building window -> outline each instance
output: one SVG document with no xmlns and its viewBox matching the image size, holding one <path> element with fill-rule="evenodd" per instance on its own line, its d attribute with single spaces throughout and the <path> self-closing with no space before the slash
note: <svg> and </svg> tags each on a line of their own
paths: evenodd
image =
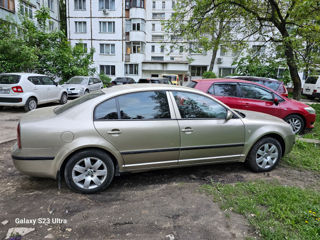
<svg viewBox="0 0 320 240">
<path fill-rule="evenodd" d="M 164 46 L 161 46 L 160 48 L 160 52 L 163 53 L 164 51 Z"/>
<path fill-rule="evenodd" d="M 49 21 L 49 31 L 54 31 L 54 22 L 53 21 Z"/>
<path fill-rule="evenodd" d="M 100 65 L 100 74 L 104 74 L 114 76 L 115 74 L 115 65 Z"/>
<path fill-rule="evenodd" d="M 192 42 L 194 43 L 189 43 L 189 53 L 192 54 L 206 54 L 206 53 L 203 47 L 200 43 L 198 43 Z"/>
<path fill-rule="evenodd" d="M 191 76 L 202 76 L 204 72 L 208 71 L 207 70 L 207 66 L 191 66 Z"/>
<path fill-rule="evenodd" d="M 165 9 L 165 3 L 167 2 L 163 1 L 162 2 L 162 9 Z"/>
<path fill-rule="evenodd" d="M 145 45 L 145 43 L 141 42 L 130 42 L 126 43 L 126 52 L 127 54 L 144 53 Z"/>
<path fill-rule="evenodd" d="M 165 13 L 152 13 L 152 19 L 165 19 Z"/>
<path fill-rule="evenodd" d="M 99 10 L 105 10 L 103 9 L 111 10 L 115 10 L 115 0 L 99 0 Z"/>
<path fill-rule="evenodd" d="M 100 54 L 109 55 L 115 55 L 115 44 L 100 44 Z"/>
<path fill-rule="evenodd" d="M 33 15 L 32 6 L 24 2 L 20 2 L 20 14 L 24 16 L 32 19 L 33 17 Z"/>
<path fill-rule="evenodd" d="M 81 43 L 76 43 L 76 47 L 78 47 L 78 48 L 83 50 L 83 52 L 87 52 L 87 43 L 83 43 L 79 42 Z"/>
<path fill-rule="evenodd" d="M 15 4 L 14 0 L 0 0 L 0 7 L 1 7 L 7 10 L 14 12 L 15 10 Z"/>
<path fill-rule="evenodd" d="M 99 32 L 102 33 L 115 33 L 115 22 L 100 21 L 99 24 Z"/>
<path fill-rule="evenodd" d="M 138 64 L 125 64 L 125 74 L 128 75 L 138 75 Z"/>
<path fill-rule="evenodd" d="M 86 10 L 86 0 L 74 0 L 74 10 Z"/>
<path fill-rule="evenodd" d="M 162 56 L 152 56 L 151 59 L 153 61 L 164 61 L 164 57 Z"/>
<path fill-rule="evenodd" d="M 132 25 L 131 28 L 132 31 L 145 31 L 145 20 L 139 19 L 132 19 L 131 22 Z"/>
<path fill-rule="evenodd" d="M 156 1 L 153 1 L 152 4 L 152 8 L 155 9 L 156 9 Z"/>
<path fill-rule="evenodd" d="M 164 36 L 162 35 L 152 35 L 152 41 L 163 41 L 164 40 Z"/>
<path fill-rule="evenodd" d="M 176 4 L 177 3 L 173 0 L 172 3 L 172 9 L 174 9 Z"/>
<path fill-rule="evenodd" d="M 183 46 L 180 46 L 179 48 L 179 52 L 180 54 L 183 53 L 184 49 Z"/>
<path fill-rule="evenodd" d="M 152 31 L 155 31 L 155 24 L 152 24 Z"/>
<path fill-rule="evenodd" d="M 151 48 L 151 52 L 153 52 L 154 54 L 155 50 L 155 45 L 152 45 Z"/>
<path fill-rule="evenodd" d="M 144 8 L 144 0 L 131 0 L 131 5 L 130 3 L 131 7 L 140 8 Z"/>
<path fill-rule="evenodd" d="M 52 12 L 54 8 L 54 0 L 48 0 L 48 7 Z"/>
<path fill-rule="evenodd" d="M 75 32 L 78 33 L 86 33 L 87 31 L 87 27 L 86 22 L 82 21 L 80 22 L 76 21 L 75 24 Z"/>
<path fill-rule="evenodd" d="M 234 68 L 219 68 L 219 77 L 222 77 L 226 76 L 231 75 L 234 73 Z"/>
</svg>

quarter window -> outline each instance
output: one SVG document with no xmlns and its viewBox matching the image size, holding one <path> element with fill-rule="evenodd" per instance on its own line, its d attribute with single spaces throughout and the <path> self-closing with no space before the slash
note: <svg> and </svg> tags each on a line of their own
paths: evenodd
<svg viewBox="0 0 320 240">
<path fill-rule="evenodd" d="M 170 119 L 170 114 L 168 102 L 167 97 L 165 91 L 155 91 L 153 92 L 142 92 L 129 94 L 120 96 L 119 98 L 120 113 L 121 119 L 141 119 L 145 120 L 156 119 Z"/>
<path fill-rule="evenodd" d="M 182 118 L 187 119 L 203 119 L 207 118 L 214 119 L 225 119 L 227 111 L 226 108 L 221 105 L 213 100 L 204 96 L 192 93 L 182 92 L 173 92 L 174 97 Z"/>
<path fill-rule="evenodd" d="M 115 99 L 110 99 L 112 100 L 108 100 L 98 105 L 95 110 L 94 115 L 94 120 L 103 120 L 118 119 L 118 113 Z"/>
<path fill-rule="evenodd" d="M 240 84 L 240 90 L 242 99 L 243 98 L 253 99 L 262 100 L 273 101 L 273 96 L 270 92 L 263 89 L 259 87 L 253 86 L 255 85 Z"/>
</svg>

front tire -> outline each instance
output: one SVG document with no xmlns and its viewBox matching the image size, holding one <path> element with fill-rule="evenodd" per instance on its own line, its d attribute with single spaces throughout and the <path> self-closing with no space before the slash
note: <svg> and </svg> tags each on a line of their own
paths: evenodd
<svg viewBox="0 0 320 240">
<path fill-rule="evenodd" d="M 292 128 L 294 133 L 297 134 L 302 134 L 304 130 L 305 124 L 303 119 L 299 115 L 293 114 L 288 116 L 287 117 L 283 119 L 292 126 Z"/>
<path fill-rule="evenodd" d="M 37 108 L 37 102 L 36 98 L 32 97 L 30 97 L 26 102 L 25 107 L 24 105 L 24 110 L 27 112 L 33 110 Z"/>
<path fill-rule="evenodd" d="M 263 138 L 256 143 L 255 143 L 247 157 L 246 161 L 251 170 L 255 172 L 264 172 L 271 171 L 278 164 L 281 159 L 282 155 L 282 148 L 278 140 L 275 139 L 271 137 L 265 137 L 267 138 Z"/>
<path fill-rule="evenodd" d="M 76 192 L 87 194 L 99 192 L 105 189 L 109 186 L 113 179 L 114 175 L 114 165 L 112 160 L 109 155 L 104 152 L 100 150 L 92 149 L 94 150 L 84 150 L 77 153 L 72 156 L 68 161 L 65 168 L 64 174 L 66 183 L 68 187 L 72 190 Z"/>
<path fill-rule="evenodd" d="M 68 97 L 67 93 L 64 92 L 64 94 L 63 92 L 59 101 L 60 104 L 64 104 L 67 103 L 68 99 Z"/>
</svg>

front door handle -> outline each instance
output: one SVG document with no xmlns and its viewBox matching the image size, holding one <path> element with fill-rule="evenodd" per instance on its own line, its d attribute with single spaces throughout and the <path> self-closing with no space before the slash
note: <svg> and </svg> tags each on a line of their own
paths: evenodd
<svg viewBox="0 0 320 240">
<path fill-rule="evenodd" d="M 117 135 L 121 134 L 121 131 L 118 129 L 111 129 L 113 130 L 106 132 L 109 134 L 113 135 Z"/>
<path fill-rule="evenodd" d="M 191 134 L 193 131 L 193 129 L 191 127 L 187 127 L 181 130 L 181 131 L 187 134 Z"/>
</svg>

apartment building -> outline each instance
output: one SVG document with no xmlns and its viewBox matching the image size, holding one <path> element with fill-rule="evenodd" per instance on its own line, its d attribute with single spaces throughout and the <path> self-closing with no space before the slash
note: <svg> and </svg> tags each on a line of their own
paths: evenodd
<svg viewBox="0 0 320 240">
<path fill-rule="evenodd" d="M 196 52 L 191 50 L 195 47 L 192 42 L 183 42 L 183 40 L 177 39 L 175 35 L 166 33 L 163 26 L 163 20 L 168 20 L 173 12 L 175 1 L 170 0 L 67 0 L 67 33 L 72 45 L 81 44 L 88 52 L 90 48 L 95 48 L 94 59 L 94 65 L 98 73 L 104 73 L 112 78 L 126 76 L 134 78 L 137 82 L 139 78 L 155 77 L 159 77 L 163 74 L 176 74 L 180 76 L 180 79 L 188 79 L 201 78 L 203 72 L 207 71 L 209 67 L 211 59 L 211 53 L 207 52 Z M 224 76 L 232 74 L 234 70 L 232 63 L 235 56 L 233 52 L 225 50 L 222 46 L 218 52 L 214 68 L 214 72 L 219 76 Z M 260 46 L 253 42 L 248 45 Z"/>
<path fill-rule="evenodd" d="M 52 31 L 60 27 L 59 1 L 60 0 L 0 0 L 0 20 L 7 21 L 15 21 L 19 23 L 20 19 L 19 14 L 35 20 L 35 12 L 43 6 L 44 6 L 50 9 L 49 29 L 47 30 Z"/>
</svg>

